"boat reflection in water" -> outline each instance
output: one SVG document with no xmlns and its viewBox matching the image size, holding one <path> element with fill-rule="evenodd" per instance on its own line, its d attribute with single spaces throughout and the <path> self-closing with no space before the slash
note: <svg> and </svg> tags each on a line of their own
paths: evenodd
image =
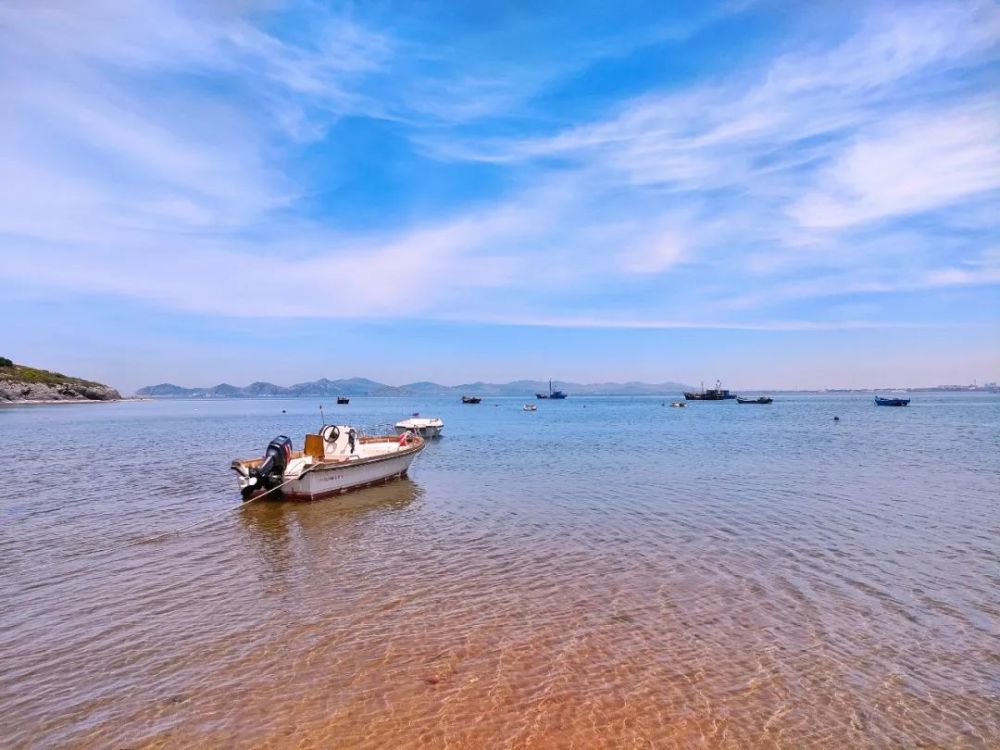
<svg viewBox="0 0 1000 750">
<path fill-rule="evenodd" d="M 293 570 L 296 560 L 301 557 L 312 558 L 316 551 L 340 544 L 349 544 L 351 539 L 364 534 L 368 525 L 384 522 L 387 516 L 403 511 L 423 497 L 424 491 L 410 479 L 403 478 L 396 481 L 350 492 L 331 500 L 322 500 L 310 503 L 251 503 L 240 510 L 239 519 L 262 567 L 260 578 L 270 574 L 282 574 Z"/>
</svg>

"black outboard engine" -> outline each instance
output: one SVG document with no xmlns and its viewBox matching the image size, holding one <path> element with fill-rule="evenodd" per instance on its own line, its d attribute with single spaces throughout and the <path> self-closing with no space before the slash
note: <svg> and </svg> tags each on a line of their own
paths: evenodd
<svg viewBox="0 0 1000 750">
<path fill-rule="evenodd" d="M 262 463 L 258 466 L 250 469 L 248 485 L 241 491 L 245 499 L 253 493 L 262 488 L 266 490 L 272 489 L 280 484 L 285 470 L 291 457 L 292 449 L 291 439 L 286 436 L 282 435 L 273 439 L 267 447 Z"/>
</svg>

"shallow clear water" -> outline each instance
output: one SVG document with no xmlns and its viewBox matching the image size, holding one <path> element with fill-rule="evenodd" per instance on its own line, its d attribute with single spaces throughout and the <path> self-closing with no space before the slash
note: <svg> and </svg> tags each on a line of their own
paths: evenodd
<svg viewBox="0 0 1000 750">
<path fill-rule="evenodd" d="M 273 436 L 286 432 L 301 448 L 302 434 L 319 424 L 314 400 L 121 403 L 0 408 L 0 626 L 0 744 L 5 746 L 156 747 L 617 747 L 626 746 L 791 747 L 997 747 L 1000 738 L 1000 396 L 918 394 L 907 409 L 877 408 L 864 396 L 782 396 L 771 407 L 703 402 L 672 410 L 665 399 L 572 398 L 521 412 L 522 399 L 491 399 L 473 407 L 442 399 L 354 398 L 346 408 L 327 404 L 327 414 L 370 430 L 416 411 L 446 419 L 445 437 L 428 446 L 404 481 L 311 504 L 257 503 L 240 509 L 230 459 L 258 455 Z"/>
</svg>

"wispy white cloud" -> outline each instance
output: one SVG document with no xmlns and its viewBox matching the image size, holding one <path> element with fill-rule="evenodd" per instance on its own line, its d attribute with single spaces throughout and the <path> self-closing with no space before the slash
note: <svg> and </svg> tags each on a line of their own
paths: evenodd
<svg viewBox="0 0 1000 750">
<path fill-rule="evenodd" d="M 637 43 L 634 39 L 574 50 L 573 60 L 540 72 L 516 64 L 487 74 L 485 64 L 463 68 L 452 50 L 434 49 L 317 6 L 308 29 L 291 36 L 266 27 L 269 7 L 102 1 L 83 13 L 76 4 L 9 4 L 0 8 L 0 62 L 8 71 L 0 87 L 12 116 L 0 120 L 0 235 L 0 278 L 67 291 L 133 297 L 173 309 L 231 316 L 363 318 L 424 317 L 578 327 L 856 327 L 872 324 L 855 320 L 743 320 L 748 310 L 765 314 L 777 301 L 997 283 L 995 268 L 978 256 L 979 248 L 950 246 L 958 257 L 931 252 L 931 235 L 908 242 L 912 268 L 895 282 L 866 279 L 866 272 L 898 251 L 865 237 L 863 252 L 850 249 L 858 231 L 876 231 L 903 216 L 959 208 L 967 212 L 999 185 L 997 103 L 951 71 L 973 70 L 995 53 L 1000 11 L 990 2 L 875 9 L 846 40 L 812 42 L 732 75 L 620 102 L 606 117 L 534 135 L 495 139 L 468 128 L 468 122 L 519 115 L 525 128 L 552 128 L 525 103 L 555 80 Z M 505 194 L 488 202 L 457 201 L 448 211 L 350 233 L 299 210 L 308 187 L 295 179 L 285 159 L 301 142 L 322 137 L 332 122 L 347 115 L 391 121 L 415 144 L 443 163 L 489 164 L 509 176 Z M 398 72 L 401 58 L 435 60 L 448 72 L 422 78 Z"/>
<path fill-rule="evenodd" d="M 818 278 L 808 278 L 777 283 L 764 290 L 737 295 L 725 301 L 724 307 L 735 310 L 780 306 L 791 301 L 820 299 L 831 297 L 909 293 L 965 287 L 988 286 L 1000 283 L 1000 255 L 994 247 L 964 263 L 926 268 L 919 265 L 911 266 L 902 261 L 879 269 L 877 263 L 860 270 L 847 268 Z"/>
<path fill-rule="evenodd" d="M 1000 11 L 990 3 L 914 5 L 903 14 L 892 8 L 875 9 L 854 35 L 831 48 L 783 54 L 758 73 L 675 92 L 645 95 L 627 104 L 612 118 L 541 137 L 442 144 L 439 154 L 506 165 L 561 159 L 561 179 L 575 186 L 582 203 L 601 193 L 632 196 L 633 215 L 649 225 L 673 223 L 680 231 L 619 249 L 620 267 L 627 272 L 661 274 L 683 259 L 725 273 L 724 265 L 752 271 L 763 286 L 769 274 L 784 289 L 781 273 L 793 269 L 822 275 L 830 265 L 837 274 L 851 260 L 854 238 L 829 236 L 830 231 L 950 208 L 957 202 L 983 198 L 1000 186 L 999 118 L 995 99 L 982 97 L 961 78 L 941 78 L 953 69 L 970 70 L 996 57 Z M 864 267 L 895 250 L 868 241 Z M 830 283 L 804 283 L 801 288 L 835 288 L 833 275 Z M 890 294 L 898 287 L 887 284 L 868 288 Z M 992 277 L 981 272 L 978 283 L 992 283 Z M 918 255 L 909 260 L 919 268 L 925 259 Z M 752 298 L 764 302 L 770 295 L 764 291 Z"/>
<path fill-rule="evenodd" d="M 918 114 L 910 113 L 879 123 L 875 130 L 853 142 L 815 177 L 815 187 L 791 207 L 789 213 L 800 224 L 807 227 L 837 228 L 935 209 L 974 195 L 1000 189 L 1000 103 L 993 98 L 953 107 L 940 108 Z"/>
<path fill-rule="evenodd" d="M 493 315 L 484 321 L 502 325 L 574 329 L 598 329 L 669 330 L 673 329 L 759 331 L 830 331 L 919 328 L 933 328 L 937 324 L 933 321 L 913 321 L 909 322 L 856 320 L 820 321 L 810 320 L 774 320 L 763 322 L 746 322 L 727 320 L 675 319 L 612 317 L 588 315 Z"/>
</svg>

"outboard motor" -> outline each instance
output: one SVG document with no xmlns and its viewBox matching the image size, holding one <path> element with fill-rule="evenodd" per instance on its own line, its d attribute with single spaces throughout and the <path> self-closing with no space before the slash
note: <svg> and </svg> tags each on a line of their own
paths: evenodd
<svg viewBox="0 0 1000 750">
<path fill-rule="evenodd" d="M 275 438 L 268 444 L 262 463 L 258 466 L 250 468 L 249 481 L 242 491 L 245 499 L 260 488 L 269 490 L 279 485 L 292 453 L 292 441 L 286 436 L 282 435 Z"/>
</svg>

